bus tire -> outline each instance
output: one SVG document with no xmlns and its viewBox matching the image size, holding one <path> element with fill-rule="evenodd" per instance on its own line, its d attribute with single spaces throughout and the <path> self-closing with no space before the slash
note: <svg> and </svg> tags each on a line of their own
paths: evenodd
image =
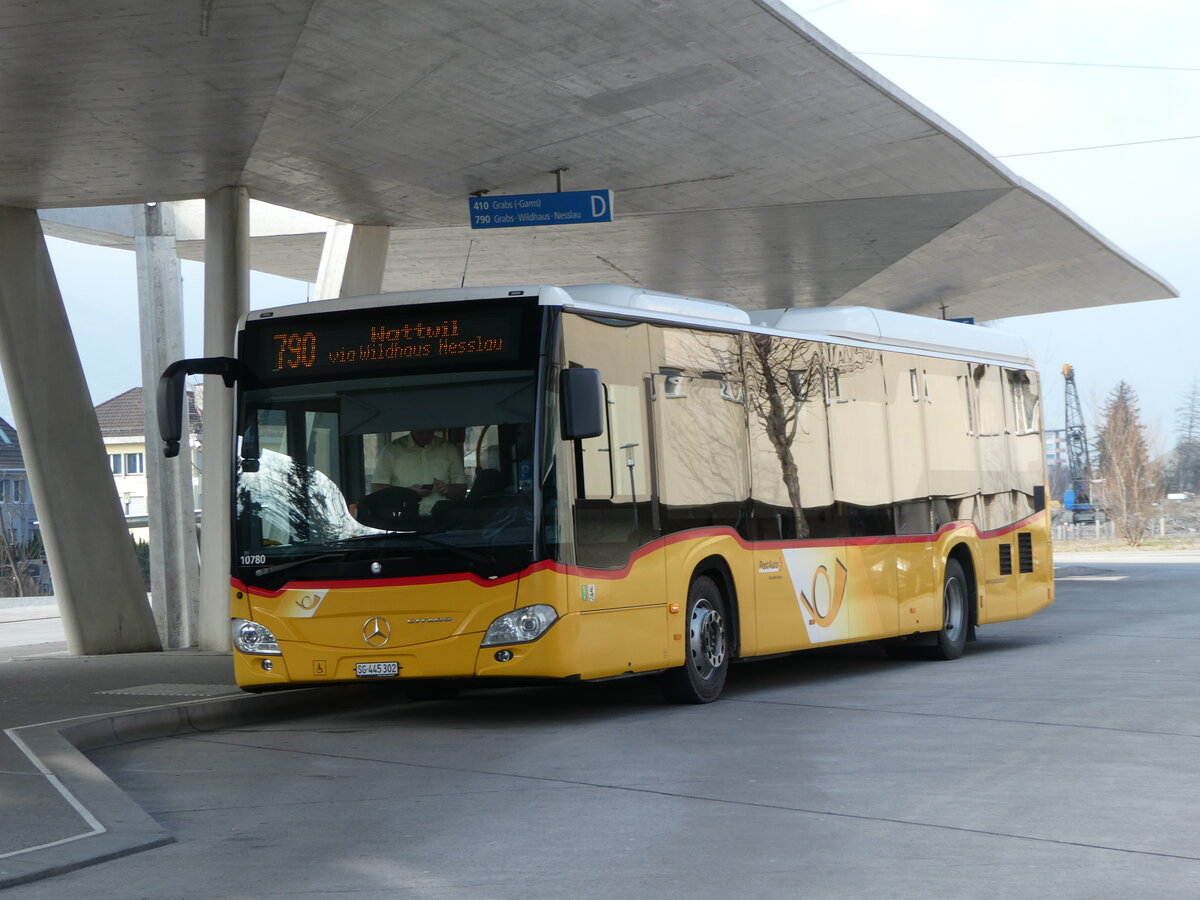
<svg viewBox="0 0 1200 900">
<path fill-rule="evenodd" d="M 711 702 L 719 697 L 725 683 L 730 660 L 731 636 L 726 602 L 717 584 L 709 576 L 701 575 L 694 579 L 689 589 L 686 614 L 685 661 L 683 666 L 668 670 L 660 675 L 660 687 L 667 700 L 678 703 L 698 704 Z"/>
<path fill-rule="evenodd" d="M 969 582 L 961 565 L 955 558 L 947 559 L 944 575 L 942 629 L 936 633 L 936 642 L 930 649 L 932 658 L 943 660 L 951 660 L 959 658 L 963 653 L 970 628 L 970 614 L 968 606 Z"/>
</svg>

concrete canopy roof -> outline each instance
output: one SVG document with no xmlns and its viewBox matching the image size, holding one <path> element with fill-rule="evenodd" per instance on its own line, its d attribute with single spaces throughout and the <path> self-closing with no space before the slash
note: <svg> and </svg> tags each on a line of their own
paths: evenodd
<svg viewBox="0 0 1200 900">
<path fill-rule="evenodd" d="M 227 185 L 243 185 L 259 200 L 342 221 L 393 227 L 384 290 L 496 283 L 621 282 L 730 302 L 749 308 L 860 303 L 918 313 L 997 317 L 1175 296 L 1170 287 L 815 30 L 778 0 L 287 0 L 227 2 L 46 0 L 0 9 L 0 111 L 6 134 L 0 157 L 0 203 L 45 210 L 202 197 Z M 612 188 L 617 222 L 472 232 L 466 224 L 470 192 L 549 192 L 561 167 L 569 189 Z M 314 281 L 321 237 L 310 233 L 253 239 L 251 265 L 265 271 Z M 74 234 L 46 213 L 46 232 Z M 200 245 L 183 243 L 181 255 L 202 256 Z"/>
</svg>

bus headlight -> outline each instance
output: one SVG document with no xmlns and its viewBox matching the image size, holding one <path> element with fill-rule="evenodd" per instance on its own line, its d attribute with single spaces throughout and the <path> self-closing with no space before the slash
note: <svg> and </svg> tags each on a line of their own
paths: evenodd
<svg viewBox="0 0 1200 900">
<path fill-rule="evenodd" d="M 234 618 L 232 622 L 232 636 L 235 647 L 243 653 L 261 655 L 281 655 L 281 651 L 276 638 L 271 631 L 261 624 L 244 619 Z"/>
<path fill-rule="evenodd" d="M 558 618 L 554 608 L 548 605 L 539 604 L 514 610 L 499 617 L 490 625 L 480 645 L 484 647 L 505 644 L 526 643 L 540 638 Z"/>
</svg>

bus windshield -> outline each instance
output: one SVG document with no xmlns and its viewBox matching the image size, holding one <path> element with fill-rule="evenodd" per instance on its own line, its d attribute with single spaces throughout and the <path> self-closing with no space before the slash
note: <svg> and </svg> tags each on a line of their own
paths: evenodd
<svg viewBox="0 0 1200 900">
<path fill-rule="evenodd" d="M 530 563 L 533 549 L 535 371 L 507 369 L 501 371 L 443 372 L 283 384 L 245 391 L 242 400 L 235 491 L 236 573 L 244 583 L 270 588 L 294 579 L 402 577 L 468 571 L 487 577 L 510 573 Z"/>
</svg>

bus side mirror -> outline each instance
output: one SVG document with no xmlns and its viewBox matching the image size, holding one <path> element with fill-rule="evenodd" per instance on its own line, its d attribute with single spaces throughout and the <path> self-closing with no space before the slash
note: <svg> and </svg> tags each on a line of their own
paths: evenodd
<svg viewBox="0 0 1200 900">
<path fill-rule="evenodd" d="M 160 436 L 164 443 L 164 456 L 170 459 L 179 455 L 183 428 L 185 376 L 193 374 L 208 374 L 221 375 L 226 386 L 231 388 L 237 379 L 238 360 L 227 357 L 180 359 L 169 365 L 160 376 L 157 387 L 156 405 Z"/>
<path fill-rule="evenodd" d="M 579 368 L 570 368 L 560 371 L 561 422 L 563 438 L 570 440 L 597 437 L 603 433 L 605 418 L 604 394 L 600 373 L 597 369 Z"/>
</svg>

